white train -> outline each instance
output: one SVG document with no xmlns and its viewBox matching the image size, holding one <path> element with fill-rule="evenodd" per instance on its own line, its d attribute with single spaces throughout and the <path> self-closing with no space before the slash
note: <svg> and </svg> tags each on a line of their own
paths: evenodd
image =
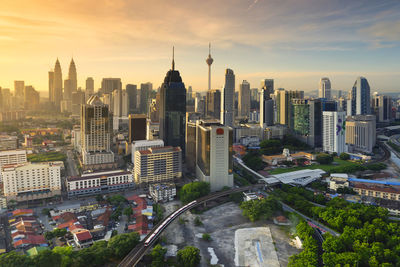
<svg viewBox="0 0 400 267">
<path fill-rule="evenodd" d="M 147 238 L 144 244 L 144 246 L 148 246 L 153 242 L 169 223 L 173 221 L 176 217 L 180 216 L 181 214 L 189 209 L 195 205 L 196 205 L 197 201 L 195 200 L 185 205 L 176 211 L 163 221 L 163 223 L 157 227 L 153 233 L 148 237 Z"/>
</svg>

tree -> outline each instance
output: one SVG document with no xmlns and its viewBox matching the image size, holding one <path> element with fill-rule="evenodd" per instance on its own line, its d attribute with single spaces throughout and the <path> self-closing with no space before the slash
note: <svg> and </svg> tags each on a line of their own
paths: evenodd
<svg viewBox="0 0 400 267">
<path fill-rule="evenodd" d="M 151 255 L 152 262 L 151 263 L 151 267 L 162 267 L 166 266 L 165 261 L 164 263 L 164 258 L 167 251 L 168 250 L 164 248 L 159 244 L 157 244 L 153 249 L 150 255 Z"/>
<path fill-rule="evenodd" d="M 325 153 L 319 153 L 316 158 L 316 161 L 321 164 L 328 164 L 332 163 L 333 159 L 333 156 Z"/>
<path fill-rule="evenodd" d="M 211 235 L 207 233 L 203 233 L 202 238 L 203 240 L 207 241 L 211 241 L 212 240 Z"/>
<path fill-rule="evenodd" d="M 129 220 L 130 218 L 130 217 L 133 213 L 133 211 L 131 207 L 129 206 L 127 207 L 123 210 L 123 214 L 127 216 L 128 218 Z"/>
<path fill-rule="evenodd" d="M 342 152 L 339 157 L 341 160 L 349 160 L 350 159 L 350 155 L 344 152 Z"/>
<path fill-rule="evenodd" d="M 239 207 L 243 210 L 243 215 L 253 222 L 258 220 L 262 218 L 263 219 L 268 219 L 272 216 L 275 211 L 280 210 L 281 210 L 281 206 L 279 202 L 278 202 L 276 198 L 269 196 L 269 197 L 259 200 L 253 200 L 242 202 Z"/>
<path fill-rule="evenodd" d="M 138 233 L 134 232 L 130 233 L 117 235 L 111 238 L 109 242 L 108 243 L 108 248 L 110 248 L 116 258 L 120 259 L 126 256 L 129 252 L 131 250 L 140 242 L 140 237 Z"/>
<path fill-rule="evenodd" d="M 33 257 L 34 265 L 36 266 L 45 267 L 49 267 L 60 266 L 61 262 L 61 255 L 52 251 L 53 250 L 42 250 L 44 251 L 40 251 L 37 255 Z"/>
<path fill-rule="evenodd" d="M 107 203 L 108 201 L 111 205 L 115 206 L 118 206 L 123 203 L 126 203 L 127 201 L 127 199 L 123 196 L 119 194 L 112 196 L 107 198 Z"/>
<path fill-rule="evenodd" d="M 239 203 L 243 202 L 243 193 L 241 192 L 235 192 L 237 193 L 233 193 L 229 195 L 230 201 L 234 202 L 238 204 L 241 204 Z"/>
<path fill-rule="evenodd" d="M 180 200 L 184 203 L 188 203 L 201 197 L 208 195 L 210 192 L 210 184 L 206 182 L 194 182 L 186 184 L 181 188 L 181 189 L 179 193 Z"/>
<path fill-rule="evenodd" d="M 0 266 L 9 267 L 31 266 L 33 265 L 32 259 L 28 257 L 20 254 L 15 251 L 10 251 L 12 252 L 5 253 L 1 255 L 0 256 Z"/>
<path fill-rule="evenodd" d="M 200 251 L 198 248 L 191 246 L 186 246 L 186 247 L 178 251 L 177 256 L 177 262 L 179 266 L 184 267 L 194 267 L 199 265 L 201 260 Z"/>
<path fill-rule="evenodd" d="M 199 217 L 195 217 L 194 222 L 195 226 L 199 226 L 203 225 L 203 224 Z"/>
<path fill-rule="evenodd" d="M 44 236 L 46 240 L 51 240 L 55 237 L 53 232 L 51 231 L 50 232 L 46 232 L 45 231 Z"/>
<path fill-rule="evenodd" d="M 62 237 L 66 235 L 67 234 L 67 230 L 63 228 L 64 229 L 57 229 L 53 230 L 53 235 L 56 237 Z"/>
</svg>

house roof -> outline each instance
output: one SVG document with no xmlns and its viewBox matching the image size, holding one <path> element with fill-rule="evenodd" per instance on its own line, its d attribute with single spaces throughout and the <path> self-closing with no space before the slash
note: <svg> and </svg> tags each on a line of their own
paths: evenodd
<svg viewBox="0 0 400 267">
<path fill-rule="evenodd" d="M 22 245 L 41 245 L 46 244 L 47 246 L 47 243 L 43 235 L 27 235 L 27 237 L 25 238 L 14 242 L 13 244 L 15 248 Z"/>
<path fill-rule="evenodd" d="M 84 241 L 92 239 L 92 237 L 91 233 L 87 230 L 85 230 L 75 233 L 74 234 L 79 241 Z"/>
</svg>

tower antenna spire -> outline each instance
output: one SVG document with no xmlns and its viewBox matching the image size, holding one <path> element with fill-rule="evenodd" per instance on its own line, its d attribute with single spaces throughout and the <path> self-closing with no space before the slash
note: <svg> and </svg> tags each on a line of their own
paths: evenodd
<svg viewBox="0 0 400 267">
<path fill-rule="evenodd" d="M 175 67 L 174 56 L 174 47 L 173 45 L 173 49 L 172 62 L 172 69 L 173 71 Z"/>
<path fill-rule="evenodd" d="M 209 43 L 209 56 L 211 53 L 211 43 Z"/>
</svg>

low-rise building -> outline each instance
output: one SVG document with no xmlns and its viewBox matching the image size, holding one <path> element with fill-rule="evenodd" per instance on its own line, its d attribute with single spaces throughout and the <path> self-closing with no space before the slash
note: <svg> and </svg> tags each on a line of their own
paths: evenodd
<svg viewBox="0 0 400 267">
<path fill-rule="evenodd" d="M 135 151 L 134 167 L 135 173 L 135 181 L 137 184 L 146 183 L 150 183 L 161 182 L 171 180 L 182 177 L 182 151 L 180 147 L 166 146 L 168 147 L 164 147 L 150 148 L 146 150 Z"/>
<path fill-rule="evenodd" d="M 153 184 L 149 185 L 149 192 L 151 196 L 155 202 L 163 202 L 172 201 L 176 195 L 176 187 L 174 183 L 165 183 L 163 184 Z"/>
<path fill-rule="evenodd" d="M 365 196 L 369 196 L 377 198 L 400 201 L 400 188 L 388 185 L 381 185 L 365 183 L 356 183 L 353 185 L 353 189 L 358 195 Z"/>
<path fill-rule="evenodd" d="M 342 173 L 332 173 L 329 179 L 329 189 L 335 191 L 340 188 L 345 188 L 349 187 L 348 174 Z"/>
<path fill-rule="evenodd" d="M 105 193 L 122 190 L 134 187 L 133 176 L 131 172 L 123 170 L 114 170 L 110 171 L 96 172 L 91 173 L 83 174 L 79 176 L 68 177 L 66 181 L 67 185 L 67 189 L 68 197 L 77 196 L 97 194 Z"/>
<path fill-rule="evenodd" d="M 18 148 L 18 137 L 16 136 L 4 135 L 0 135 L 0 151 L 7 150 L 14 150 Z"/>
<path fill-rule="evenodd" d="M 74 241 L 79 248 L 85 248 L 91 246 L 93 243 L 93 239 L 91 234 L 90 231 L 86 230 L 87 229 L 82 229 L 82 230 L 72 233 Z"/>
<path fill-rule="evenodd" d="M 257 136 L 244 136 L 240 138 L 240 144 L 247 147 L 247 146 L 258 147 L 260 144 L 260 138 Z"/>
<path fill-rule="evenodd" d="M 46 162 L 44 163 L 34 163 L 10 164 L 4 165 L 0 168 L 4 186 L 4 195 L 7 199 L 7 201 L 12 199 L 18 201 L 24 201 L 52 197 L 61 194 L 61 167 L 59 163 Z"/>
<path fill-rule="evenodd" d="M 276 165 L 281 162 L 284 161 L 291 161 L 299 159 L 305 159 L 311 161 L 316 159 L 316 155 L 309 153 L 303 152 L 299 152 L 291 154 L 290 154 L 289 150 L 285 148 L 282 154 L 276 155 L 272 155 L 268 156 L 266 155 L 262 155 L 262 160 L 266 163 L 272 165 Z"/>
</svg>

